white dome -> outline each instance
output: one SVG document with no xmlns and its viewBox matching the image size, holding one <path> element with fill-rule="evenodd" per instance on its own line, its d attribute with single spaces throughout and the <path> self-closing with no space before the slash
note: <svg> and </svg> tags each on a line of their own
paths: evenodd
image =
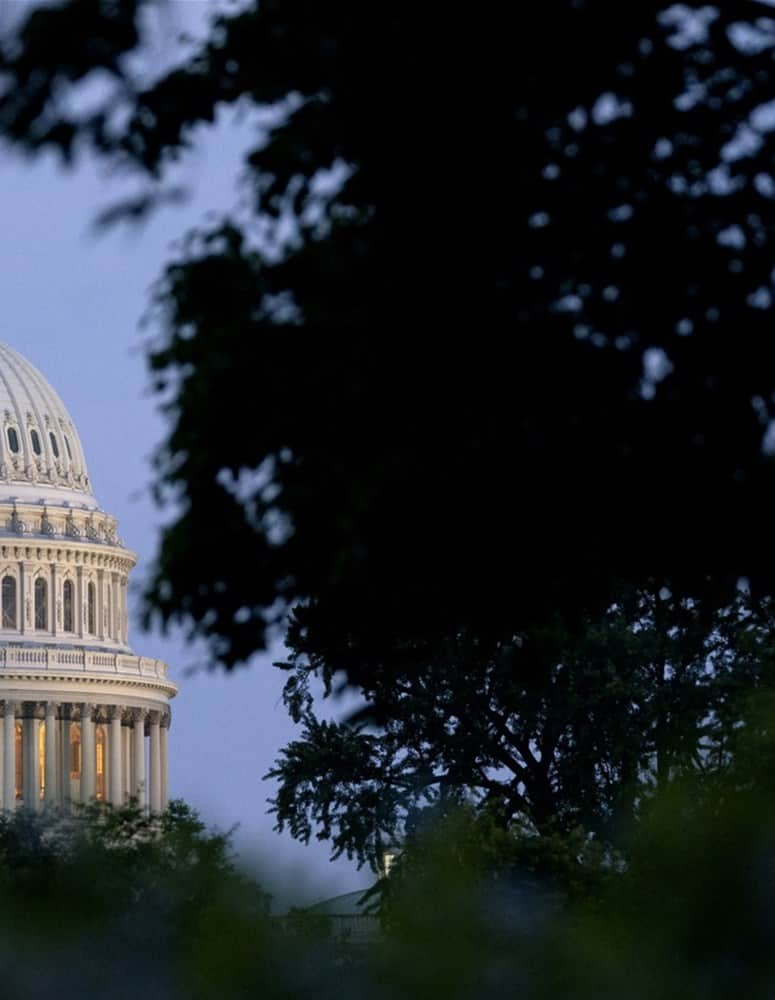
<svg viewBox="0 0 775 1000">
<path fill-rule="evenodd" d="M 136 559 L 116 535 L 117 519 L 96 507 L 78 434 L 62 401 L 45 378 L 14 350 L 0 343 L 0 718 L 0 810 L 54 808 L 69 811 L 71 801 L 109 800 L 118 807 L 133 797 L 153 814 L 161 812 L 167 804 L 167 735 L 170 719 L 169 701 L 177 691 L 163 662 L 134 654 L 129 645 L 128 584 Z M 146 772 L 146 734 L 151 738 Z"/>
<path fill-rule="evenodd" d="M 0 501 L 16 500 L 96 509 L 81 443 L 73 421 L 58 394 L 38 370 L 17 352 L 4 344 L 0 344 Z"/>
</svg>

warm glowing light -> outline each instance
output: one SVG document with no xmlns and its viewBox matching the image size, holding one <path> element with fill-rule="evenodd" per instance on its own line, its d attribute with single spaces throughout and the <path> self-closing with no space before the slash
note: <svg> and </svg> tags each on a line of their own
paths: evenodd
<svg viewBox="0 0 775 1000">
<path fill-rule="evenodd" d="M 38 731 L 38 745 L 39 767 L 39 796 L 42 800 L 45 790 L 45 722 L 41 722 Z"/>
<path fill-rule="evenodd" d="M 101 801 L 105 799 L 105 730 L 103 726 L 97 726 L 95 730 L 96 754 L 96 798 Z"/>
<path fill-rule="evenodd" d="M 74 780 L 79 780 L 81 776 L 81 731 L 80 724 L 76 723 L 72 723 L 70 729 L 70 777 Z"/>
<path fill-rule="evenodd" d="M 21 722 L 15 722 L 15 796 L 17 800 L 22 799 L 23 765 L 23 750 L 22 727 Z"/>
</svg>

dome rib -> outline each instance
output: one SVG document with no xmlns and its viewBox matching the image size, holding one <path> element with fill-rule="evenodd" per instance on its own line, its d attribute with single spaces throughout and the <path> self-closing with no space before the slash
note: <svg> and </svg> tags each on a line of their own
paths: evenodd
<svg viewBox="0 0 775 1000">
<path fill-rule="evenodd" d="M 18 400 L 14 398 L 19 425 L 21 432 L 22 446 L 25 459 L 25 470 L 34 460 L 34 456 L 31 452 L 31 448 L 28 433 L 24 433 L 24 415 L 18 411 Z M 20 386 L 24 387 L 24 382 L 15 364 L 13 356 L 10 351 L 5 351 L 2 356 L 3 363 L 0 367 L 0 372 L 6 385 L 7 381 L 3 368 L 7 367 L 11 370 Z M 38 404 L 34 397 L 28 393 L 30 404 L 33 408 L 38 425 L 43 429 L 44 423 L 43 415 L 39 411 Z M 47 441 L 42 441 L 49 466 L 51 466 L 53 459 Z M 3 445 L 4 451 L 6 444 L 5 439 L 3 439 Z M 38 388 L 43 389 L 39 382 Z"/>
<path fill-rule="evenodd" d="M 23 484 L 22 499 L 35 494 L 44 502 L 82 505 L 96 507 L 91 491 L 83 449 L 74 422 L 57 392 L 44 376 L 25 358 L 7 345 L 0 342 L 0 500 L 6 495 L 20 493 L 16 484 Z M 8 429 L 15 425 L 19 439 L 19 453 L 12 452 L 9 446 Z M 38 432 L 42 455 L 36 455 L 32 449 L 32 429 Z M 51 439 L 53 433 L 59 454 L 55 454 Z"/>
</svg>

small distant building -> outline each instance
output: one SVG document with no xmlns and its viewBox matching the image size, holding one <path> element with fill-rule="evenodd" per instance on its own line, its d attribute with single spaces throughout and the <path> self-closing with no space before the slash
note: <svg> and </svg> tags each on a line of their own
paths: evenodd
<svg viewBox="0 0 775 1000">
<path fill-rule="evenodd" d="M 369 889 L 347 893 L 321 902 L 308 908 L 306 912 L 313 917 L 326 917 L 330 923 L 331 937 L 339 943 L 351 945 L 363 945 L 372 943 L 381 937 L 381 925 L 379 917 L 374 913 L 368 911 L 370 902 L 373 906 L 374 899 L 366 900 L 365 897 Z"/>
<path fill-rule="evenodd" d="M 329 924 L 331 937 L 341 944 L 367 944 L 378 940 L 382 934 L 381 921 L 375 910 L 376 898 L 370 893 L 372 889 L 368 888 L 324 900 L 306 909 L 306 914 L 311 918 L 324 920 Z M 399 844 L 387 846 L 382 852 L 377 869 L 378 879 L 387 878 L 402 850 Z"/>
</svg>

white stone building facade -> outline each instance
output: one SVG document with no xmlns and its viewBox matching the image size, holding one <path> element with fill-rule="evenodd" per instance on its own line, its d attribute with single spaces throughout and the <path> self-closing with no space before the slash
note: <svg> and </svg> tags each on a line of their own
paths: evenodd
<svg viewBox="0 0 775 1000">
<path fill-rule="evenodd" d="M 128 646 L 127 583 L 137 559 L 118 538 L 116 519 L 102 511 L 93 497 L 80 438 L 61 400 L 41 374 L 17 352 L 0 343 L 0 809 L 66 807 L 69 803 L 102 800 L 119 805 L 135 797 L 142 808 L 155 813 L 166 808 L 170 701 L 177 691 L 161 661 L 136 655 Z"/>
</svg>

